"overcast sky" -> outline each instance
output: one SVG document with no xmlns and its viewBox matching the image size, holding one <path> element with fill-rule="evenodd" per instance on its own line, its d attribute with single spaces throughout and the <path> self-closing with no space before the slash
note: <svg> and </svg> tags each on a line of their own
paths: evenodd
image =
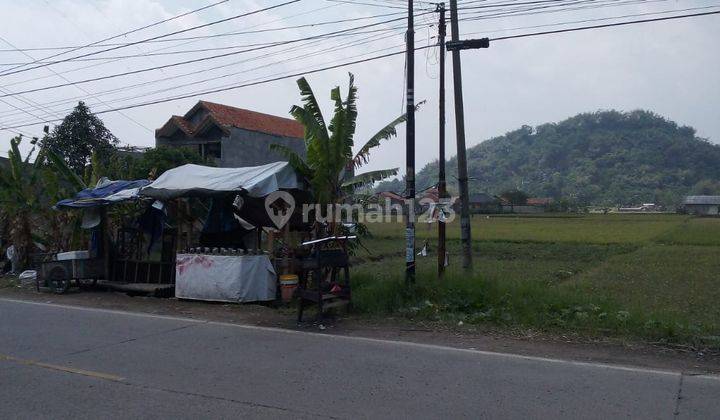
<svg viewBox="0 0 720 420">
<path fill-rule="evenodd" d="M 604 109 L 649 109 L 682 125 L 695 126 L 699 135 L 720 143 L 720 14 L 697 18 L 494 42 L 488 50 L 463 52 L 463 68 L 467 137 L 469 146 L 519 127 L 558 121 L 579 113 Z M 80 97 L 97 111 L 265 79 L 388 52 L 403 44 L 402 21 L 365 28 L 365 33 L 265 49 L 94 82 L 0 98 L 0 127 L 37 123 L 17 130 L 36 135 L 42 132 L 43 121 L 63 117 Z M 291 5 L 162 39 L 273 29 L 277 31 L 168 42 L 142 43 L 62 63 L 0 77 L 3 95 L 247 49 L 248 45 L 301 38 L 395 18 L 401 14 L 372 19 L 367 17 L 403 11 L 385 6 L 403 4 L 392 0 L 369 0 L 357 5 L 323 0 L 304 0 Z M 129 0 L 28 0 L 23 2 L 4 0 L 0 45 L 0 72 L 64 51 L 35 48 L 82 46 L 213 3 L 209 1 Z M 485 20 L 463 20 L 461 34 L 495 37 L 553 29 L 598 24 L 608 21 L 577 22 L 611 17 L 639 15 L 616 20 L 631 20 L 720 10 L 720 1 L 675 1 L 576 0 L 569 11 L 550 13 L 553 8 L 514 11 L 515 16 L 488 18 L 489 10 L 464 9 L 464 18 L 485 14 Z M 108 127 L 125 145 L 154 146 L 154 131 L 173 114 L 183 115 L 199 98 L 286 117 L 291 106 L 300 102 L 294 78 L 270 83 L 100 115 Z M 402 55 L 307 76 L 329 115 L 332 106 L 328 93 L 334 85 L 347 86 L 347 71 L 355 74 L 359 92 L 358 144 L 403 111 L 404 59 Z M 428 100 L 417 117 L 418 168 L 437 158 L 437 54 L 425 49 L 416 54 L 417 98 Z M 191 27 L 276 4 L 282 0 L 230 0 L 224 4 L 107 42 L 127 43 Z M 404 128 L 398 137 L 375 151 L 367 168 L 404 167 Z M 418 2 L 417 37 L 418 46 L 436 42 L 435 14 L 425 12 L 428 2 Z M 455 154 L 450 59 L 448 55 L 448 157 Z M 102 48 L 85 48 L 45 60 L 58 60 L 98 51 Z M 337 20 L 358 19 L 331 25 L 286 29 L 290 26 Z M 4 155 L 13 132 L 0 129 L 0 151 Z M 508 4 L 508 0 L 460 1 L 461 7 L 498 3 Z M 562 22 L 576 22 L 561 26 L 543 26 Z M 150 55 L 179 51 L 187 51 L 180 54 Z M 388 28 L 386 32 L 368 32 Z"/>
</svg>

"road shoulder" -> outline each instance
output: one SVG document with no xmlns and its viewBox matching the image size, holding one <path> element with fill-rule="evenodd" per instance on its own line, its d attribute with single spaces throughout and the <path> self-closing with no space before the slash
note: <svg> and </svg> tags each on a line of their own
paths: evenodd
<svg viewBox="0 0 720 420">
<path fill-rule="evenodd" d="M 720 355 L 687 348 L 669 348 L 661 345 L 605 339 L 588 339 L 572 335 L 564 336 L 528 331 L 502 331 L 496 328 L 483 328 L 475 326 L 450 326 L 446 324 L 421 322 L 400 318 L 386 318 L 340 317 L 323 325 L 323 329 L 311 322 L 296 326 L 293 307 L 277 309 L 260 305 L 244 305 L 211 303 L 141 297 L 132 297 L 118 293 L 88 291 L 63 295 L 53 295 L 14 287 L 0 289 L 0 298 L 40 303 L 184 318 L 249 326 L 279 328 L 289 330 L 442 346 L 455 348 L 588 363 L 597 363 L 681 372 L 691 375 L 720 373 Z"/>
</svg>

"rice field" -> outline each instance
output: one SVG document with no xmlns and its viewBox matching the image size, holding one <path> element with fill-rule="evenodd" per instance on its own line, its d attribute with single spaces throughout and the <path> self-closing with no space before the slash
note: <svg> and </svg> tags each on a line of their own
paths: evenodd
<svg viewBox="0 0 720 420">
<path fill-rule="evenodd" d="M 459 220 L 448 225 L 448 247 L 451 257 L 446 276 L 441 280 L 437 279 L 436 224 L 419 224 L 417 228 L 417 247 L 427 240 L 431 250 L 427 257 L 417 256 L 417 278 L 414 285 L 406 286 L 404 279 L 404 225 L 400 223 L 368 224 L 373 237 L 363 240 L 364 249 L 357 250 L 353 272 L 355 307 L 368 314 L 402 314 L 411 318 L 499 324 L 516 327 L 569 331 L 592 335 L 629 336 L 672 342 L 691 342 L 720 348 L 720 219 L 673 215 L 619 214 L 560 216 L 476 216 L 472 219 L 474 264 L 471 273 L 460 269 Z"/>
</svg>

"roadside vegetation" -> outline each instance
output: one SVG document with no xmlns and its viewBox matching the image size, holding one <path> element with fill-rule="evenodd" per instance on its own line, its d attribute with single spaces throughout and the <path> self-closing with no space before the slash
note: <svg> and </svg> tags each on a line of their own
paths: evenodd
<svg viewBox="0 0 720 420">
<path fill-rule="evenodd" d="M 404 282 L 402 244 L 403 226 L 399 222 L 369 225 L 374 237 L 364 242 L 371 254 L 359 254 L 353 273 L 355 306 L 358 311 L 373 315 L 401 315 L 409 318 L 467 324 L 484 324 L 595 336 L 630 337 L 665 343 L 720 348 L 720 278 L 720 220 L 671 215 L 588 215 L 567 217 L 474 216 L 473 223 L 474 268 L 470 274 L 461 270 L 459 258 L 453 258 L 444 279 L 437 280 L 437 254 L 417 258 L 417 282 L 407 288 Z M 435 250 L 436 224 L 429 229 L 421 223 L 418 227 L 418 245 L 428 238 L 431 251 Z M 449 250 L 451 255 L 459 255 L 459 221 L 449 226 Z"/>
<path fill-rule="evenodd" d="M 80 229 L 81 214 L 74 212 L 60 212 L 53 210 L 53 206 L 61 199 L 69 197 L 86 187 L 94 187 L 100 178 L 119 179 L 152 179 L 162 174 L 165 170 L 188 163 L 211 164 L 194 152 L 183 148 L 158 148 L 147 150 L 141 154 L 118 148 L 119 141 L 88 108 L 82 101 L 64 119 L 41 138 L 26 139 L 21 135 L 11 139 L 7 159 L 0 159 L 0 245 L 0 261 L 4 260 L 6 247 L 13 243 L 19 256 L 20 268 L 30 267 L 31 255 L 44 252 L 53 252 L 76 248 L 87 240 L 87 233 Z M 123 214 L 122 208 L 110 212 L 111 217 L 121 218 Z M 28 146 L 29 150 L 21 150 L 21 146 Z"/>
<path fill-rule="evenodd" d="M 15 286 L 17 282 L 17 278 L 13 276 L 8 276 L 0 275 L 0 289 Z"/>
</svg>

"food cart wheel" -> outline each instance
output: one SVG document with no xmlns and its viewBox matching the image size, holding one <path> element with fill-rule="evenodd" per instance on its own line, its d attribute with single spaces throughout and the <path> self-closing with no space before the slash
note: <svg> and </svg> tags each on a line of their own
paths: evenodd
<svg viewBox="0 0 720 420">
<path fill-rule="evenodd" d="M 70 281 L 66 268 L 57 266 L 52 269 L 49 274 L 48 279 L 48 285 L 52 290 L 55 294 L 61 294 L 66 293 L 70 286 Z"/>
</svg>

